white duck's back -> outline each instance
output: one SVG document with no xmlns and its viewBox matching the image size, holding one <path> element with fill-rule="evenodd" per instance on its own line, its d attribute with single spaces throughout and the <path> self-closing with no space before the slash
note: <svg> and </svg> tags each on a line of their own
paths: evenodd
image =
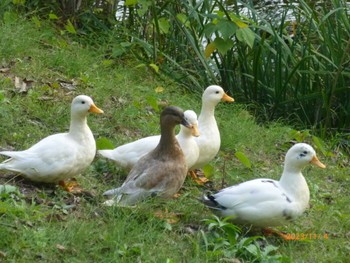
<svg viewBox="0 0 350 263">
<path fill-rule="evenodd" d="M 80 95 L 75 98 L 72 103 L 70 132 L 66 133 L 54 134 L 43 139 L 28 149 L 23 151 L 4 151 L 0 153 L 11 158 L 0 164 L 0 170 L 6 170 L 20 173 L 25 177 L 33 181 L 51 183 L 57 182 L 77 175 L 87 168 L 93 160 L 96 152 L 96 144 L 92 133 L 87 124 L 86 117 L 89 111 L 100 113 L 104 112 L 97 108 L 90 97 L 84 95 Z"/>
<path fill-rule="evenodd" d="M 282 225 L 301 216 L 308 207 L 310 198 L 309 191 L 306 181 L 301 172 L 302 168 L 311 162 L 321 168 L 326 168 L 317 158 L 314 149 L 309 145 L 302 143 L 298 143 L 289 149 L 286 155 L 283 173 L 280 180 L 276 181 L 271 179 L 258 179 L 252 180 L 220 190 L 217 194 L 203 196 L 202 200 L 204 204 L 211 208 L 222 216 L 233 216 L 233 220 L 238 223 L 245 224 L 249 224 L 262 227 Z"/>
</svg>

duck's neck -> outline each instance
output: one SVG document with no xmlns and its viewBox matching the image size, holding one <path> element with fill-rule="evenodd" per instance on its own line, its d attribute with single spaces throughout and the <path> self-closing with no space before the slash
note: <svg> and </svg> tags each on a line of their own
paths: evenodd
<svg viewBox="0 0 350 263">
<path fill-rule="evenodd" d="M 284 170 L 280 180 L 280 185 L 291 195 L 297 200 L 301 203 L 306 204 L 304 205 L 308 204 L 309 200 L 309 189 L 306 181 L 301 171 L 301 168 L 290 166 L 287 163 L 284 167 Z"/>
<path fill-rule="evenodd" d="M 216 103 L 214 103 L 207 101 L 203 101 L 200 115 L 198 119 L 198 122 L 207 122 L 215 120 L 214 114 L 215 112 Z"/>
<path fill-rule="evenodd" d="M 183 126 L 184 125 L 181 125 L 179 135 L 178 133 L 178 137 L 185 138 L 190 138 L 192 135 L 192 130 Z"/>
<path fill-rule="evenodd" d="M 91 131 L 87 124 L 87 120 L 86 116 L 81 116 L 71 115 L 71 119 L 69 133 L 73 136 L 81 136 L 82 134 L 86 134 L 86 132 L 91 132 Z"/>
<path fill-rule="evenodd" d="M 157 147 L 158 151 L 162 152 L 173 153 L 177 152 L 178 148 L 178 142 L 175 136 L 175 127 L 173 126 L 165 126 L 161 127 L 161 134 L 160 141 Z"/>
</svg>

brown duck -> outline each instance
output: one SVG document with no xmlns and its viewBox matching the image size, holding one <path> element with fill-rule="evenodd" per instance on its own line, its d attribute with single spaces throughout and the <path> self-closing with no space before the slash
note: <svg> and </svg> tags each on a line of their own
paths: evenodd
<svg viewBox="0 0 350 263">
<path fill-rule="evenodd" d="M 135 164 L 122 186 L 118 188 L 106 191 L 104 195 L 112 198 L 104 203 L 107 205 L 132 206 L 145 199 L 152 196 L 158 196 L 164 198 L 169 198 L 176 194 L 183 184 L 187 173 L 187 167 L 184 155 L 178 142 L 175 136 L 175 126 L 181 124 L 187 127 L 190 127 L 184 116 L 182 109 L 174 106 L 168 106 L 162 112 L 160 118 L 161 137 L 159 143 L 155 149 L 144 156 Z"/>
</svg>

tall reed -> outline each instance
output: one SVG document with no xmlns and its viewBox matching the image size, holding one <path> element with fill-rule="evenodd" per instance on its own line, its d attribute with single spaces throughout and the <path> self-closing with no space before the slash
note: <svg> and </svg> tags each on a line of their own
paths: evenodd
<svg viewBox="0 0 350 263">
<path fill-rule="evenodd" d="M 276 19 L 250 5 L 238 5 L 236 0 L 229 5 L 226 1 L 214 1 L 204 0 L 184 2 L 162 1 L 158 5 L 152 4 L 144 14 L 148 14 L 147 20 L 139 16 L 148 34 L 132 36 L 144 49 L 148 63 L 157 63 L 163 72 L 191 89 L 201 89 L 210 83 L 219 83 L 235 95 L 240 102 L 247 103 L 263 120 L 271 120 L 283 117 L 304 124 L 301 126 L 318 128 L 322 134 L 332 129 L 347 129 L 350 124 L 350 101 L 349 82 L 350 36 L 349 11 L 345 1 L 334 0 L 316 5 L 300 0 L 298 5 L 281 6 L 281 15 Z"/>
</svg>

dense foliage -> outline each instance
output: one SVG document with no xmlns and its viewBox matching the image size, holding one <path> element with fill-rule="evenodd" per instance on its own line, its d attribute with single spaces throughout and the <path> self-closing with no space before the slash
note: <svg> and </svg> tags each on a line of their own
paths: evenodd
<svg viewBox="0 0 350 263">
<path fill-rule="evenodd" d="M 345 0 L 334 0 L 321 2 L 309 1 L 279 5 L 275 9 L 259 7 L 260 1 L 250 4 L 244 4 L 239 1 L 214 1 L 210 0 L 194 1 L 162 1 L 140 0 L 114 1 L 42 1 L 8 0 L 1 3 L 3 21 L 7 21 L 19 12 L 41 19 L 49 18 L 85 43 L 92 44 L 102 43 L 110 45 L 110 52 L 106 55 L 111 62 L 120 60 L 122 56 L 134 55 L 142 61 L 143 65 L 152 68 L 156 74 L 165 74 L 192 90 L 201 90 L 210 83 L 219 83 L 232 94 L 237 101 L 247 103 L 261 120 L 271 120 L 281 118 L 301 124 L 301 127 L 316 128 L 323 135 L 329 132 L 347 132 L 350 125 L 350 75 L 349 71 L 350 49 L 350 38 L 349 7 Z"/>
</svg>

